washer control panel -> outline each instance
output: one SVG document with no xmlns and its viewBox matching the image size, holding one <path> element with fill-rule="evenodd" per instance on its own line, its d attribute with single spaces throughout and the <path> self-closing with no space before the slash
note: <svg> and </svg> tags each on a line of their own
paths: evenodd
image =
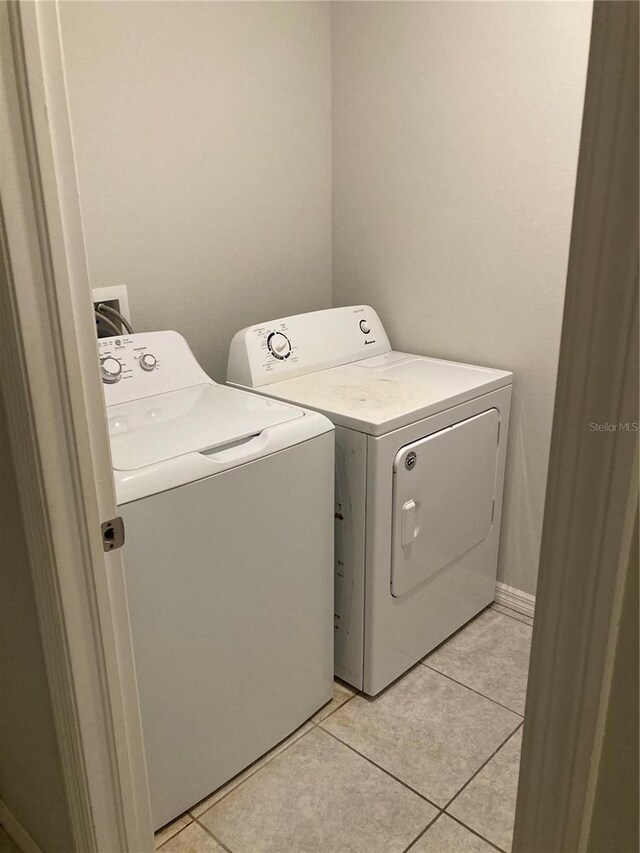
<svg viewBox="0 0 640 853">
<path fill-rule="evenodd" d="M 353 306 L 309 313 L 276 320 L 243 329 L 234 336 L 230 347 L 227 378 L 228 383 L 250 387 L 257 387 L 381 354 L 391 351 L 390 343 L 376 312 L 368 306 Z"/>
<path fill-rule="evenodd" d="M 118 381 L 122 378 L 123 367 L 121 361 L 110 355 L 100 359 L 102 381 L 108 384 L 112 384 Z"/>
<path fill-rule="evenodd" d="M 116 337 L 102 338 L 97 341 L 101 376 L 107 406 L 212 381 L 200 367 L 184 339 L 176 331 L 138 333 Z"/>
</svg>

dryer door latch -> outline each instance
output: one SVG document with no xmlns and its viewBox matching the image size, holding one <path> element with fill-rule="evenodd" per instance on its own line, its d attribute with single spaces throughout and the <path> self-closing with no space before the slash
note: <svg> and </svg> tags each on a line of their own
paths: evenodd
<svg viewBox="0 0 640 853">
<path fill-rule="evenodd" d="M 108 552 L 120 548 L 125 543 L 125 531 L 123 519 L 120 517 L 116 517 L 102 523 L 101 527 L 103 546 L 103 551 Z"/>
<path fill-rule="evenodd" d="M 405 548 L 412 544 L 417 537 L 420 531 L 420 527 L 418 523 L 418 517 L 419 503 L 412 499 L 405 502 L 402 509 L 401 538 L 401 546 Z"/>
</svg>

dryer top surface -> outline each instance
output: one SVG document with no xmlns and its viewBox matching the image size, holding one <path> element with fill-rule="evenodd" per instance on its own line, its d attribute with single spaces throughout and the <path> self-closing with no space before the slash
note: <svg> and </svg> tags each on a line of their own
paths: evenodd
<svg viewBox="0 0 640 853">
<path fill-rule="evenodd" d="M 304 406 L 326 414 L 336 424 L 374 435 L 381 435 L 511 384 L 514 376 L 511 372 L 396 352 L 389 352 L 384 354 L 271 384 L 260 389 L 261 393 Z"/>
</svg>

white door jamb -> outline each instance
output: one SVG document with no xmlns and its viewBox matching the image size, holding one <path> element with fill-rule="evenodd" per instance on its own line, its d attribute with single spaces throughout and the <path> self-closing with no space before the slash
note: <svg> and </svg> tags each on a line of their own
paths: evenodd
<svg viewBox="0 0 640 853">
<path fill-rule="evenodd" d="M 607 712 L 625 582 L 628 572 L 638 570 L 630 563 L 638 505 L 638 7 L 636 2 L 595 2 L 578 171 L 546 499 L 513 851 L 589 851 L 593 797 L 599 771 L 604 721 Z"/>
<path fill-rule="evenodd" d="M 3 116 L 0 239 L 2 270 L 7 276 L 0 291 L 0 377 L 29 548 L 29 559 L 72 829 L 77 851 L 141 851 L 154 849 L 133 658 L 120 551 L 102 552 L 101 522 L 117 514 L 83 239 L 60 38 L 57 3 L 35 2 L 1 4 L 0 110 Z"/>
</svg>

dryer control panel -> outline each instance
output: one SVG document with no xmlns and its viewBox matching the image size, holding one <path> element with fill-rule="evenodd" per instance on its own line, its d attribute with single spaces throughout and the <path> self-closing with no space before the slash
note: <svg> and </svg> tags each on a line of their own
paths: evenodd
<svg viewBox="0 0 640 853">
<path fill-rule="evenodd" d="M 201 384 L 209 384 L 213 382 L 202 369 L 196 360 L 184 338 L 173 330 L 160 332 L 138 333 L 116 337 L 101 338 L 97 341 L 101 375 L 107 406 L 121 403 Z"/>
<path fill-rule="evenodd" d="M 235 334 L 230 347 L 227 377 L 228 383 L 249 387 L 257 387 L 386 353 L 392 349 L 377 313 L 369 306 L 360 305 L 301 314 L 248 327 Z"/>
</svg>

